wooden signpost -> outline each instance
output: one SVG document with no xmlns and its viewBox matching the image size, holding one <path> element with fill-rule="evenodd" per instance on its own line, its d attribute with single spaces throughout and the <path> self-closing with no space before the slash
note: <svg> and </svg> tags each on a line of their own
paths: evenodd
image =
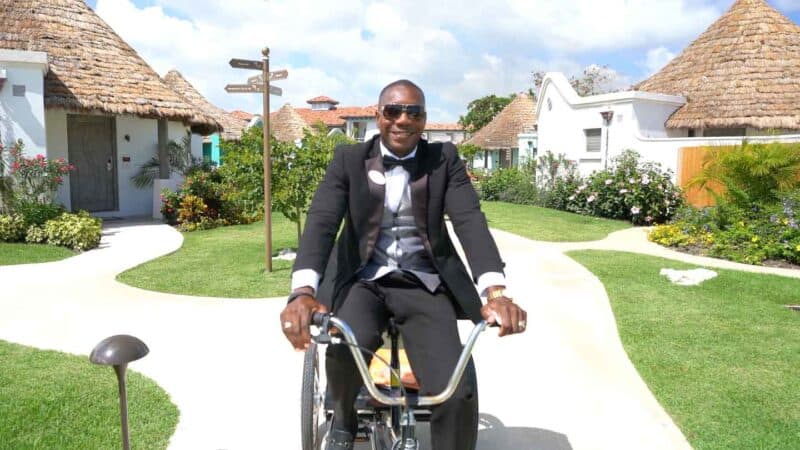
<svg viewBox="0 0 800 450">
<path fill-rule="evenodd" d="M 269 71 L 269 48 L 262 49 L 262 61 L 239 59 L 235 58 L 230 60 L 230 66 L 234 68 L 263 71 L 258 75 L 248 78 L 247 84 L 228 84 L 224 89 L 229 93 L 263 93 L 263 113 L 262 117 L 263 137 L 264 202 L 265 238 L 265 262 L 266 272 L 272 272 L 271 193 L 271 163 L 269 133 L 269 106 L 270 94 L 281 96 L 283 91 L 278 87 L 270 86 L 270 81 L 286 79 L 288 75 L 288 70 Z"/>
</svg>

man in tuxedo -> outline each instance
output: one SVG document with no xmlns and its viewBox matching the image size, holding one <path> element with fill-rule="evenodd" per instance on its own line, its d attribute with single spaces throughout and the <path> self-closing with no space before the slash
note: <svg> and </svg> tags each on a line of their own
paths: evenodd
<svg viewBox="0 0 800 450">
<path fill-rule="evenodd" d="M 423 394 L 439 393 L 446 385 L 462 349 L 456 324 L 458 318 L 499 322 L 501 336 L 525 331 L 527 313 L 506 296 L 502 262 L 464 165 L 452 143 L 429 143 L 421 138 L 426 118 L 424 92 L 409 80 L 400 80 L 387 85 L 380 94 L 376 120 L 381 134 L 364 143 L 338 147 L 312 202 L 294 266 L 291 296 L 281 316 L 282 331 L 297 350 L 308 348 L 310 313 L 332 311 L 351 326 L 360 344 L 374 351 L 382 344 L 382 333 L 393 316 L 402 336 L 404 345 Z M 477 383 L 472 360 L 451 400 L 433 409 L 430 426 L 433 450 L 470 450 L 476 445 L 478 416 Z M 362 383 L 348 347 L 341 345 L 328 346 L 326 361 L 329 389 L 334 405 L 334 417 L 326 448 L 330 450 L 352 450 L 357 421 L 353 405 Z M 452 243 L 444 223 L 447 214 L 463 247 L 474 279 L 470 278 Z M 333 248 L 343 217 L 344 225 L 333 252 Z"/>
</svg>

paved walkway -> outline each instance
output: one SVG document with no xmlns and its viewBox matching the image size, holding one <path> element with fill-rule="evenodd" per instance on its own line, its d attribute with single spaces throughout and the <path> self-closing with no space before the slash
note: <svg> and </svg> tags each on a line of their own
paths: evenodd
<svg viewBox="0 0 800 450">
<path fill-rule="evenodd" d="M 299 449 L 299 397 L 302 354 L 294 352 L 284 340 L 277 322 L 283 299 L 238 300 L 168 295 L 133 288 L 114 281 L 116 273 L 181 247 L 182 236 L 168 226 L 145 222 L 108 224 L 101 248 L 60 262 L 0 267 L 0 339 L 43 348 L 85 355 L 105 336 L 123 333 L 137 335 L 149 345 L 152 353 L 130 367 L 153 378 L 169 392 L 182 414 L 171 444 L 171 449 Z M 642 241 L 639 230 L 619 232 L 598 243 L 558 244 L 535 242 L 495 229 L 494 234 L 507 265 L 507 274 L 517 302 L 529 311 L 528 333 L 500 339 L 491 330 L 480 339 L 474 354 L 479 371 L 481 422 L 479 450 L 559 449 L 686 449 L 690 446 L 639 377 L 622 348 L 604 288 L 594 276 L 561 252 L 573 248 L 608 248 L 659 252 Z M 462 334 L 470 329 L 471 323 L 463 323 Z"/>
</svg>

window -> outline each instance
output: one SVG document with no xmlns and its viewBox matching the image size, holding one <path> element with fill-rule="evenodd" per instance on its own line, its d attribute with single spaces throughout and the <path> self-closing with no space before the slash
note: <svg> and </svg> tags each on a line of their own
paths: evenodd
<svg viewBox="0 0 800 450">
<path fill-rule="evenodd" d="M 584 130 L 586 141 L 586 152 L 601 152 L 601 128 L 596 128 L 594 129 L 586 129 Z"/>
<path fill-rule="evenodd" d="M 740 136 L 746 136 L 746 128 L 709 128 L 703 130 L 703 137 L 711 137 Z"/>
</svg>

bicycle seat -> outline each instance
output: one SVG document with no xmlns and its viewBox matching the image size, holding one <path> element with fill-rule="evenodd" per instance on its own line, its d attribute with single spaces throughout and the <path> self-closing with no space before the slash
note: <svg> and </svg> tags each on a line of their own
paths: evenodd
<svg viewBox="0 0 800 450">
<path fill-rule="evenodd" d="M 377 358 L 373 358 L 370 364 L 369 369 L 370 374 L 376 385 L 380 387 L 391 388 L 391 373 L 388 367 L 381 361 Z M 401 382 L 406 389 L 419 390 L 419 385 L 412 370 L 406 353 L 404 349 L 399 349 L 400 370 Z M 381 348 L 375 353 L 386 361 L 390 361 L 391 350 L 387 348 Z"/>
</svg>

